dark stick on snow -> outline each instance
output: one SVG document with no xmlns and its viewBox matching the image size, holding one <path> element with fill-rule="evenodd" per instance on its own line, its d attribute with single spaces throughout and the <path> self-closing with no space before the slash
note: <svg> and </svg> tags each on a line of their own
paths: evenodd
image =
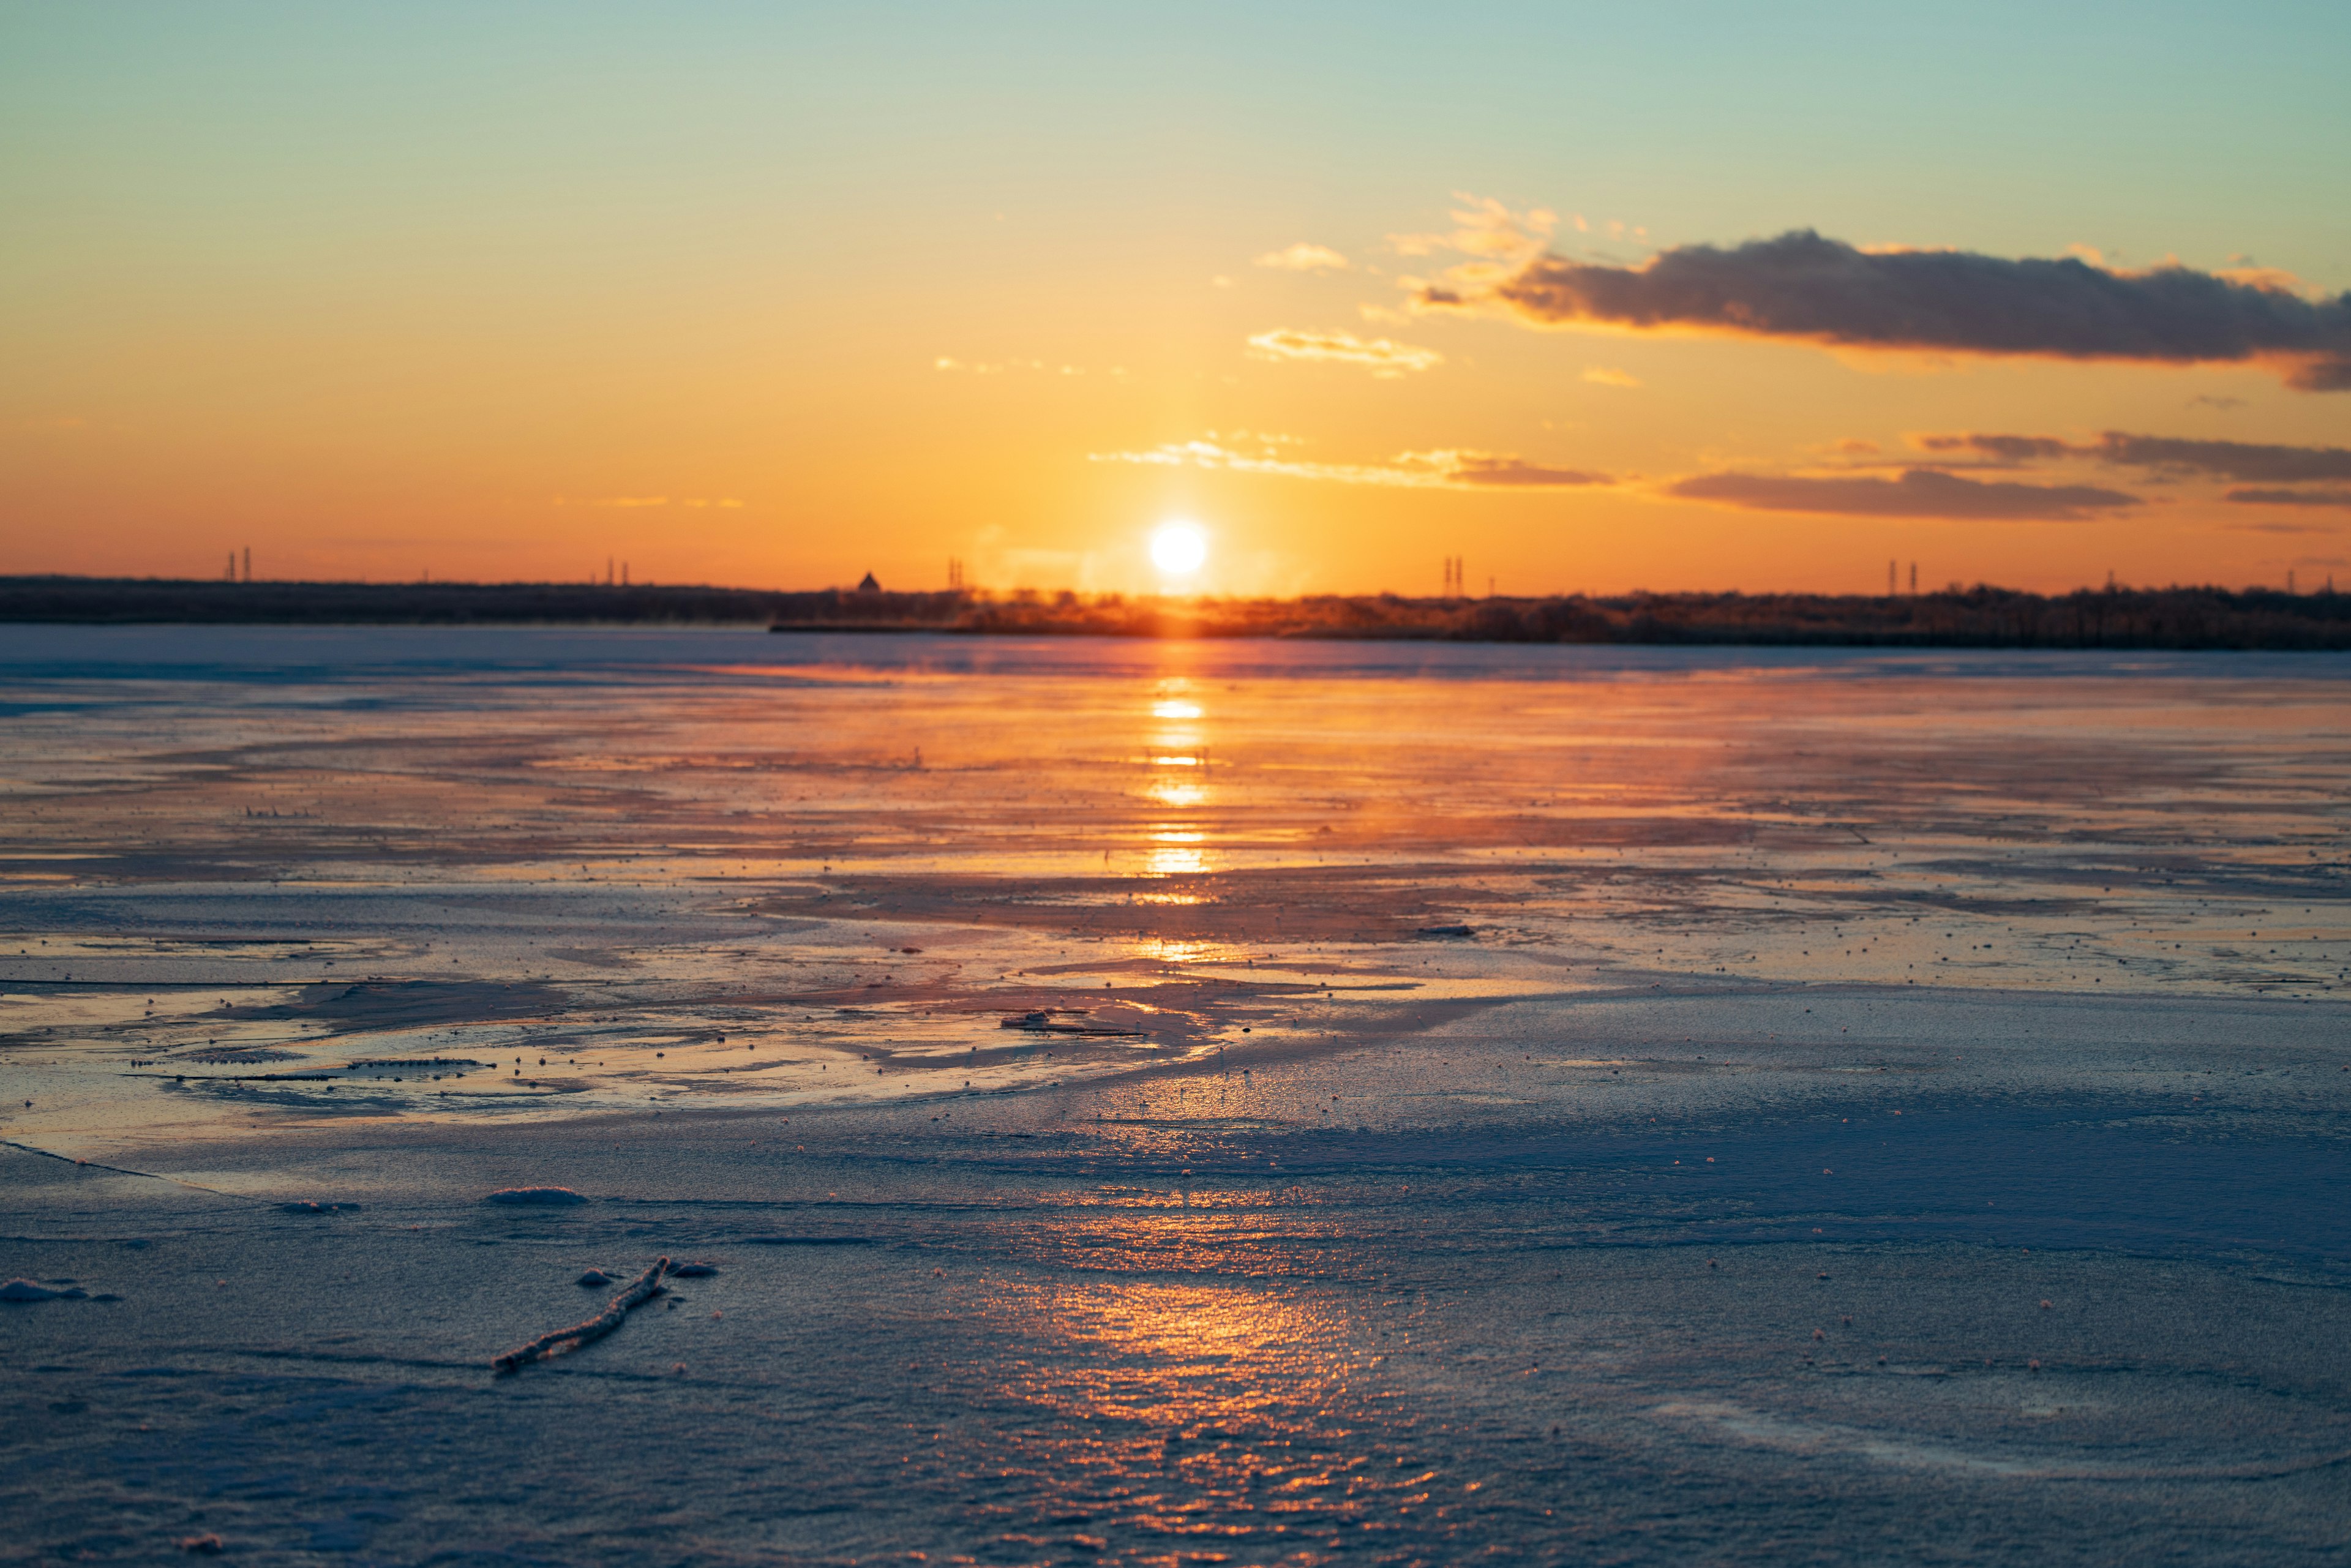
<svg viewBox="0 0 2351 1568">
<path fill-rule="evenodd" d="M 495 1358 L 491 1364 L 498 1374 L 512 1375 L 523 1364 L 590 1343 L 619 1327 L 629 1310 L 659 1292 L 671 1260 L 664 1256 L 629 1286 L 612 1298 L 598 1316 L 571 1327 L 551 1332 L 530 1343 Z"/>
</svg>

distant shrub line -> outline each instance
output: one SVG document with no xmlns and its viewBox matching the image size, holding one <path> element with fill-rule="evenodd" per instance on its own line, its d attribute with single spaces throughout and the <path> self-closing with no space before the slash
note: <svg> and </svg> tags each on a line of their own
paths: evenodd
<svg viewBox="0 0 2351 1568">
<path fill-rule="evenodd" d="M 1140 637 L 1388 639 L 1499 643 L 2152 649 L 2337 650 L 2351 648 L 2351 595 L 2194 587 L 2085 590 L 2053 597 L 1987 586 L 1898 596 L 1698 593 L 1458 600 L 1376 595 L 1183 600 L 1066 593 L 783 591 L 705 587 L 435 583 L 384 584 L 0 577 L 0 622 L 68 623 L 773 625 L 778 630 Z"/>
</svg>

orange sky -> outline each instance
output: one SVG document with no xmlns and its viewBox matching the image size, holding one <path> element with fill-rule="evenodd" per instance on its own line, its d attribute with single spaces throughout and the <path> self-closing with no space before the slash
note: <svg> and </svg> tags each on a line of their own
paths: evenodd
<svg viewBox="0 0 2351 1568">
<path fill-rule="evenodd" d="M 2304 198 L 2346 139 L 2342 22 L 2309 12 L 2299 64 L 2272 68 L 2280 18 L 2210 22 L 2136 51 L 2134 80 L 2112 79 L 2113 37 L 2068 23 L 2030 65 L 2000 53 L 1999 20 L 1917 20 L 1853 38 L 1728 37 L 1694 49 L 1664 22 L 1559 36 L 1409 41 L 1315 31 L 1372 12 L 1074 29 L 1068 10 L 1009 6 L 988 26 L 925 7 L 813 23 L 720 4 L 656 16 L 590 6 L 567 29 L 431 5 L 368 17 L 256 4 L 197 23 L 183 8 L 13 9 L 0 24 L 0 570 L 211 576 L 246 545 L 262 577 L 580 579 L 619 556 L 640 580 L 813 587 L 875 572 L 888 587 L 943 587 L 951 557 L 984 587 L 1436 592 L 1444 556 L 1464 556 L 1472 590 L 1882 589 L 1889 559 L 1928 583 L 2317 582 L 2346 566 L 2351 486 L 2322 452 L 2351 444 L 2351 395 L 2290 384 L 2325 354 L 2351 263 L 2351 225 Z M 1639 287 L 1666 258 L 1812 226 L 1833 240 L 2012 258 L 2086 256 L 2097 284 L 2129 289 L 2168 257 L 2201 278 L 2247 277 L 2309 318 L 2308 337 L 2235 361 L 1823 341 L 1821 332 L 1541 319 L 1510 291 L 1552 259 Z M 1171 516 L 1196 518 L 1213 542 L 1202 574 L 1168 583 L 1147 562 L 1149 530 Z M 2322 455 L 2123 462 L 2105 432 Z M 1926 439 L 1971 432 L 2048 438 L 2028 459 Z"/>
</svg>

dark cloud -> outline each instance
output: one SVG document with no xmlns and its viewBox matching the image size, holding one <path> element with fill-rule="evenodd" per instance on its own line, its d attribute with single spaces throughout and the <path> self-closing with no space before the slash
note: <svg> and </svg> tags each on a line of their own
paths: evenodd
<svg viewBox="0 0 2351 1568">
<path fill-rule="evenodd" d="M 2123 274 L 2077 259 L 2010 259 L 1957 251 L 1869 252 L 1804 229 L 1727 248 L 1703 245 L 1668 248 L 1638 267 L 1573 261 L 1546 251 L 1475 292 L 1536 323 L 1602 322 L 1638 328 L 1688 328 L 1871 348 L 2183 363 L 2274 359 L 2290 362 L 2289 384 L 2309 391 L 2351 391 L 2351 294 L 2312 300 L 2265 279 L 2229 277 L 2176 266 Z M 1468 303 L 1461 287 L 1431 285 L 1418 295 L 1423 306 L 1440 308 Z"/>
<path fill-rule="evenodd" d="M 1677 497 L 1752 509 L 1874 517 L 1995 520 L 2075 520 L 2139 504 L 2138 497 L 2111 490 L 2082 486 L 2045 486 L 1972 480 L 1929 469 L 1912 469 L 1895 481 L 1876 476 L 1805 477 L 1731 473 L 1697 476 L 1674 484 L 1667 492 Z"/>
<path fill-rule="evenodd" d="M 1448 454 L 1447 476 L 1452 482 L 1471 486 L 1510 487 L 1544 487 L 1604 485 L 1612 482 L 1610 475 L 1545 465 L 1506 455 L 1462 452 Z"/>
<path fill-rule="evenodd" d="M 2289 483 L 2351 479 L 2351 449 L 2168 438 L 2107 432 L 2092 451 L 2105 461 L 2116 464 L 2199 472 L 2231 479 L 2258 483 Z"/>
<path fill-rule="evenodd" d="M 2239 488 L 2227 492 L 2226 500 L 2241 504 L 2351 509 L 2351 491 L 2302 491 L 2268 488 Z"/>
<path fill-rule="evenodd" d="M 2080 450 L 2056 438 L 2007 434 L 1970 433 L 1958 434 L 1928 434 L 1917 438 L 1917 444 L 1927 451 L 1974 451 L 2015 463 L 2069 455 Z"/>
<path fill-rule="evenodd" d="M 2336 525 L 2291 521 L 2265 520 L 2251 522 L 2232 522 L 2222 526 L 2229 531 L 2287 536 L 2332 535 L 2339 530 Z"/>
<path fill-rule="evenodd" d="M 1932 434 L 1913 438 L 1918 448 L 1932 452 L 1973 452 L 2016 463 L 2075 456 L 2115 465 L 2205 475 L 2243 482 L 2278 484 L 2351 479 L 2351 449 L 2164 437 L 2109 431 L 2092 443 L 2076 444 L 2052 437 L 1986 433 Z"/>
</svg>

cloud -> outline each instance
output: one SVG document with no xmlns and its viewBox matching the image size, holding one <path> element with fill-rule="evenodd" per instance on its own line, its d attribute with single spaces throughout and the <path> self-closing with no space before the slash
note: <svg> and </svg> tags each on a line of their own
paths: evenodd
<svg viewBox="0 0 2351 1568">
<path fill-rule="evenodd" d="M 1444 282 L 1418 285 L 1416 300 L 1424 308 L 1488 308 L 1542 328 L 1593 323 L 1637 329 L 1685 329 L 1805 340 L 1843 347 L 2173 363 L 2262 361 L 2282 363 L 2289 384 L 2306 391 L 2351 391 L 2351 294 L 2308 298 L 2271 276 L 2232 277 L 2169 264 L 2137 273 L 2111 269 L 2079 257 L 2009 259 L 1960 251 L 1865 249 L 1802 229 L 1728 248 L 1706 245 L 1670 247 L 1638 267 L 1573 260 L 1544 248 L 1507 268 L 1456 267 Z"/>
<path fill-rule="evenodd" d="M 1064 376 L 1083 375 L 1084 368 L 1064 363 L 1056 367 L 1040 360 L 1020 360 L 1017 358 L 997 362 L 969 362 L 941 355 L 934 361 L 935 369 L 941 372 L 971 374 L 983 376 L 1021 372 L 1055 373 Z"/>
<path fill-rule="evenodd" d="M 1495 199 L 1456 191 L 1455 199 L 1464 204 L 1449 213 L 1458 226 L 1447 233 L 1392 234 L 1386 237 L 1389 247 L 1401 256 L 1422 256 L 1447 250 L 1485 257 L 1520 259 L 1540 251 L 1559 221 L 1556 213 L 1539 207 L 1520 212 Z M 1577 216 L 1575 225 L 1580 232 L 1587 225 Z"/>
<path fill-rule="evenodd" d="M 1345 256 L 1327 246 L 1301 241 L 1282 249 L 1255 257 L 1254 265 L 1261 267 L 1320 274 L 1349 270 L 1352 265 Z"/>
<path fill-rule="evenodd" d="M 1420 453 L 1405 453 L 1395 460 L 1400 466 L 1424 468 L 1444 476 L 1446 483 L 1470 487 L 1561 487 L 1604 485 L 1612 482 L 1606 475 L 1533 463 L 1508 454 L 1493 454 L 1464 449 L 1447 449 Z"/>
<path fill-rule="evenodd" d="M 1512 455 L 1466 449 L 1437 449 L 1400 454 L 1385 464 L 1344 465 L 1311 462 L 1282 456 L 1269 445 L 1255 456 L 1211 439 L 1164 444 L 1145 451 L 1092 454 L 1090 461 L 1195 467 L 1349 484 L 1413 488 L 1509 489 L 1582 487 L 1612 484 L 1610 476 L 1535 463 Z"/>
<path fill-rule="evenodd" d="M 2229 491 L 2225 497 L 2230 502 L 2241 504 L 2351 509 L 2351 491 L 2301 491 L 2267 488 L 2239 488 Z"/>
<path fill-rule="evenodd" d="M 1629 389 L 1641 388 L 1644 383 L 1628 372 L 1620 369 L 1595 366 L 1587 368 L 1583 371 L 1581 379 L 1588 383 Z"/>
<path fill-rule="evenodd" d="M 559 507 L 576 505 L 602 508 L 660 508 L 674 505 L 695 508 L 715 507 L 725 508 L 742 508 L 746 503 L 735 497 L 703 497 L 674 499 L 664 496 L 594 497 L 574 501 L 565 497 L 552 497 L 552 505 Z"/>
<path fill-rule="evenodd" d="M 2229 531 L 2291 536 L 2312 535 L 2330 535 L 2339 531 L 2339 525 L 2322 523 L 2263 519 L 2260 521 L 2232 522 L 2222 526 Z"/>
<path fill-rule="evenodd" d="M 2082 450 L 2060 439 L 2009 434 L 1967 433 L 1955 434 L 1925 434 L 1914 438 L 1914 444 L 1924 450 L 1934 452 L 1970 451 L 1992 456 L 2011 464 L 2072 455 Z"/>
<path fill-rule="evenodd" d="M 2081 458 L 2109 465 L 2167 472 L 2201 474 L 2239 481 L 2269 484 L 2351 480 L 2351 449 L 2166 437 L 2108 431 L 2091 443 L 2072 443 L 2054 437 L 1983 433 L 1935 434 L 1912 437 L 1914 445 L 1929 452 L 1970 451 L 2017 463 L 2044 459 Z"/>
<path fill-rule="evenodd" d="M 1669 496 L 1750 509 L 1855 516 L 1983 520 L 2076 520 L 2140 504 L 2137 497 L 2097 487 L 1978 481 L 1928 469 L 1912 469 L 1895 480 L 1874 476 L 1814 477 L 1731 473 L 1694 476 L 1667 487 Z"/>
<path fill-rule="evenodd" d="M 1369 368 L 1375 376 L 1389 379 L 1428 369 L 1443 361 L 1441 352 L 1383 339 L 1365 340 L 1345 331 L 1311 331 L 1282 329 L 1259 333 L 1246 340 L 1252 357 L 1279 361 L 1303 361 L 1350 364 Z"/>
<path fill-rule="evenodd" d="M 2283 483 L 2351 479 L 2351 449 L 2169 438 L 2108 432 L 2102 434 L 2095 453 L 2105 462 L 2147 467 L 2199 472 L 2239 481 Z"/>
</svg>

